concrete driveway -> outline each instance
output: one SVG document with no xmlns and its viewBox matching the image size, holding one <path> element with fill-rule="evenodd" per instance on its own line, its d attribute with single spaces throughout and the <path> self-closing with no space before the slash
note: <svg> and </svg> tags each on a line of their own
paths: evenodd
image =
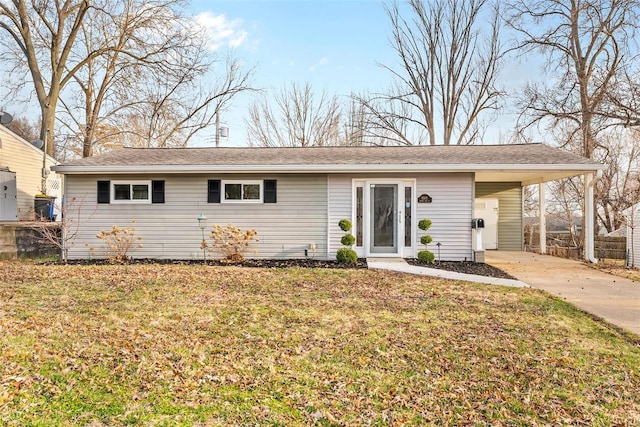
<svg viewBox="0 0 640 427">
<path fill-rule="evenodd" d="M 640 335 L 640 282 L 612 275 L 593 269 L 578 261 L 527 252 L 505 251 L 486 251 L 485 256 L 485 262 L 511 274 L 532 287 L 541 289 L 560 297 L 586 311 L 604 319 L 611 323 Z"/>
</svg>

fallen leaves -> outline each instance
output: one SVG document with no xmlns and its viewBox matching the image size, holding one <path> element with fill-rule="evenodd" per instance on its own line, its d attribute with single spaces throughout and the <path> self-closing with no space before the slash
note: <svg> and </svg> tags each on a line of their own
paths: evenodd
<svg viewBox="0 0 640 427">
<path fill-rule="evenodd" d="M 309 424 L 458 425 L 638 424 L 640 420 L 639 380 L 640 350 L 571 307 L 537 291 L 499 288 L 361 270 L 263 269 L 185 265 L 43 266 L 25 262 L 0 262 L 0 424 L 179 425 Z"/>
</svg>

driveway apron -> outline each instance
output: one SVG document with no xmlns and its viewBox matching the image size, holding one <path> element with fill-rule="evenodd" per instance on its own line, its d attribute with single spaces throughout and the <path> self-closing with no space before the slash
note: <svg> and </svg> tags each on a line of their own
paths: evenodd
<svg viewBox="0 0 640 427">
<path fill-rule="evenodd" d="M 535 288 L 539 288 L 564 299 L 582 309 L 611 323 L 640 335 L 640 282 L 616 276 L 593 269 L 579 261 L 571 260 L 527 252 L 505 251 L 487 251 L 484 258 L 487 263 L 503 270 Z"/>
</svg>

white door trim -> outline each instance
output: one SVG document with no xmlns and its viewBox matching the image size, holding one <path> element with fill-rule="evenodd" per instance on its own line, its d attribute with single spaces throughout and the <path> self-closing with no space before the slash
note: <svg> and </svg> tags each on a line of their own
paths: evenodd
<svg viewBox="0 0 640 427">
<path fill-rule="evenodd" d="M 363 187 L 362 196 L 362 246 L 353 246 L 360 257 L 411 257 L 415 256 L 415 238 L 416 208 L 415 204 L 416 196 L 416 179 L 388 178 L 364 178 L 358 179 L 354 178 L 352 181 L 352 222 L 354 227 L 353 234 L 357 236 L 357 227 L 359 226 L 357 216 L 357 187 Z M 371 186 L 377 184 L 388 184 L 397 185 L 396 212 L 397 217 L 396 250 L 395 252 L 371 252 L 370 246 L 371 242 L 370 228 L 371 224 L 370 218 L 371 202 L 370 198 Z M 412 245 L 409 247 L 405 247 L 405 187 L 411 187 L 411 218 L 412 224 L 410 228 Z"/>
</svg>

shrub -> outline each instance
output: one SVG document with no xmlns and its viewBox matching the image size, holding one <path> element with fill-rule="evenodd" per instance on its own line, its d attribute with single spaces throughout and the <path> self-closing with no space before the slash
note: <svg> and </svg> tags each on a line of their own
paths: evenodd
<svg viewBox="0 0 640 427">
<path fill-rule="evenodd" d="M 432 223 L 433 222 L 429 219 L 421 219 L 418 223 L 418 228 L 424 231 L 426 231 L 431 227 Z"/>
<path fill-rule="evenodd" d="M 222 257 L 227 260 L 233 262 L 243 261 L 245 254 L 249 251 L 249 247 L 255 242 L 259 241 L 256 237 L 258 233 L 256 229 L 251 229 L 244 231 L 230 223 L 224 227 L 218 224 L 214 224 L 210 237 L 212 240 L 212 247 L 219 252 Z M 208 251 L 208 244 L 203 241 L 202 248 Z"/>
<path fill-rule="evenodd" d="M 351 249 L 347 248 L 341 248 L 337 250 L 336 258 L 339 262 L 351 264 L 355 264 L 357 261 L 358 257 L 355 251 Z"/>
<path fill-rule="evenodd" d="M 341 219 L 338 224 L 342 231 L 348 232 L 349 231 L 352 229 L 352 224 L 350 220 L 346 219 Z"/>
<path fill-rule="evenodd" d="M 345 232 L 341 239 L 341 244 L 345 246 L 344 248 L 341 248 L 337 251 L 336 258 L 339 262 L 352 264 L 356 263 L 357 259 L 357 253 L 353 250 L 351 248 L 355 242 L 355 237 L 348 232 L 352 229 L 352 224 L 350 220 L 346 219 L 341 219 L 338 224 L 341 230 Z"/>
<path fill-rule="evenodd" d="M 127 227 L 120 227 L 117 225 L 113 225 L 111 230 L 102 230 L 96 237 L 104 242 L 105 248 L 104 254 L 110 262 L 124 262 L 130 259 L 129 252 L 132 248 L 136 247 L 139 248 L 143 246 L 140 242 L 142 238 L 135 235 L 135 227 L 131 225 Z M 93 248 L 90 249 L 93 253 Z M 136 222 L 133 220 L 132 224 Z"/>
<path fill-rule="evenodd" d="M 418 251 L 418 259 L 422 262 L 430 264 L 434 262 L 435 258 L 435 254 L 428 250 Z"/>
<path fill-rule="evenodd" d="M 433 241 L 432 236 L 428 235 L 425 235 L 421 236 L 420 242 L 426 246 L 427 245 Z"/>
<path fill-rule="evenodd" d="M 435 255 L 431 251 L 427 250 L 427 245 L 433 241 L 432 236 L 426 234 L 420 237 L 420 241 L 425 247 L 425 249 L 418 252 L 418 259 L 425 263 L 433 263 L 435 259 Z M 418 228 L 426 232 L 432 225 L 432 221 L 428 219 L 421 219 L 418 223 Z"/>
<path fill-rule="evenodd" d="M 341 239 L 341 244 L 345 246 L 350 247 L 355 243 L 355 237 L 351 234 L 345 234 Z"/>
</svg>

